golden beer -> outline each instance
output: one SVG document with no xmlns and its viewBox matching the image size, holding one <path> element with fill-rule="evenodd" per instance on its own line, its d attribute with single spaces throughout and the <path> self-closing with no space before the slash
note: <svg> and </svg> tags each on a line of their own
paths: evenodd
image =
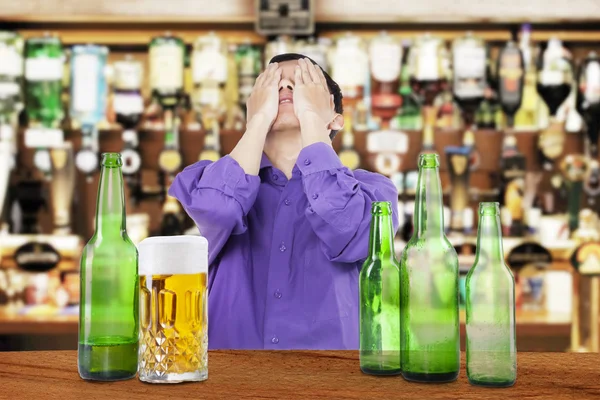
<svg viewBox="0 0 600 400">
<path fill-rule="evenodd" d="M 173 236 L 171 237 L 154 237 L 143 240 L 139 245 L 140 259 L 139 265 L 140 283 L 140 336 L 138 368 L 140 381 L 156 383 L 172 383 L 188 381 L 201 381 L 208 378 L 208 335 L 207 324 L 208 320 L 207 287 L 207 240 L 197 236 Z"/>
</svg>

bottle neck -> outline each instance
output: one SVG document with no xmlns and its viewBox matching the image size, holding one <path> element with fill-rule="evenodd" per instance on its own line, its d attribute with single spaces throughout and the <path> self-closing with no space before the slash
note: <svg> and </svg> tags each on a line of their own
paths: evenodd
<svg viewBox="0 0 600 400">
<path fill-rule="evenodd" d="M 417 187 L 414 214 L 414 232 L 417 237 L 422 237 L 426 235 L 444 236 L 443 209 L 443 195 L 439 171 L 439 167 L 429 168 L 421 168 L 419 172 Z"/>
<path fill-rule="evenodd" d="M 477 253 L 483 253 L 485 258 L 489 261 L 496 263 L 503 262 L 504 258 L 502 245 L 501 226 L 500 216 L 497 214 L 493 215 L 480 215 L 479 222 L 477 244 Z"/>
<path fill-rule="evenodd" d="M 120 236 L 126 231 L 126 218 L 122 170 L 116 166 L 102 166 L 98 192 L 96 214 L 96 225 L 95 232 L 98 237 L 108 236 Z"/>
<path fill-rule="evenodd" d="M 393 241 L 394 237 L 393 232 L 392 219 L 392 215 L 372 215 L 372 220 L 370 230 L 369 253 L 369 257 L 372 259 L 388 259 L 395 258 Z"/>
</svg>

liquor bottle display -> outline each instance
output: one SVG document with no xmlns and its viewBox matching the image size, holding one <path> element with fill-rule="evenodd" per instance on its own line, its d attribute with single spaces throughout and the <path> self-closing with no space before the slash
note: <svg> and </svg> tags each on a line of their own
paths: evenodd
<svg viewBox="0 0 600 400">
<path fill-rule="evenodd" d="M 89 182 L 91 182 L 91 175 L 98 167 L 98 153 L 99 149 L 98 134 L 98 123 L 105 118 L 107 102 L 107 87 L 104 73 L 108 55 L 108 48 L 104 46 L 87 45 L 83 46 L 73 46 L 71 54 L 71 97 L 70 114 L 71 120 L 81 127 L 82 137 L 82 148 L 78 153 L 75 161 L 78 169 L 87 176 Z"/>
<path fill-rule="evenodd" d="M 505 264 L 503 251 L 499 203 L 480 203 L 476 259 L 466 278 L 466 364 L 468 381 L 474 385 L 500 387 L 512 386 L 515 382 L 517 373 L 517 361 L 515 307 L 515 281 L 510 268 Z"/>
<path fill-rule="evenodd" d="M 135 200 L 136 194 L 139 190 L 139 179 L 138 175 L 141 167 L 142 162 L 138 147 L 139 142 L 138 135 L 135 129 L 141 120 L 144 109 L 144 101 L 141 92 L 141 88 L 143 76 L 143 68 L 141 62 L 135 60 L 130 56 L 126 56 L 125 59 L 115 62 L 114 70 L 115 72 L 114 82 L 113 109 L 116 115 L 116 121 L 122 126 L 123 130 L 122 137 L 124 145 L 121 154 L 123 165 L 122 170 Z"/>
<path fill-rule="evenodd" d="M 549 40 L 547 48 L 540 59 L 537 87 L 538 93 L 549 109 L 550 117 L 550 125 L 540 136 L 540 147 L 543 154 L 546 159 L 546 163 L 550 164 L 562 154 L 564 141 L 565 140 L 563 124 L 557 117 L 557 111 L 570 94 L 573 80 L 571 64 L 566 57 L 562 42 L 555 38 Z"/>
<path fill-rule="evenodd" d="M 414 213 L 414 232 L 403 251 L 400 263 L 401 277 L 401 344 L 402 374 L 406 380 L 421 382 L 446 382 L 455 380 L 458 376 L 460 364 L 458 270 L 458 257 L 456 251 L 444 234 L 444 217 L 441 182 L 439 172 L 440 164 L 438 154 L 422 154 L 419 159 L 419 172 Z"/>
<path fill-rule="evenodd" d="M 352 170 L 357 169 L 360 164 L 360 156 L 354 147 L 354 135 L 352 123 L 352 118 L 350 114 L 344 114 L 344 125 L 342 135 L 342 147 L 338 155 L 343 165 Z"/>
<path fill-rule="evenodd" d="M 401 98 L 398 92 L 402 60 L 402 47 L 400 42 L 384 31 L 370 41 L 369 48 L 369 53 L 371 80 L 370 85 L 372 114 L 377 117 L 381 118 L 384 122 L 390 120 L 395 114 L 401 103 Z"/>
<path fill-rule="evenodd" d="M 507 118 L 507 128 L 511 130 L 514 128 L 514 117 L 520 108 L 522 103 L 525 73 L 523 55 L 521 51 L 514 42 L 510 41 L 500 50 L 497 62 L 498 79 L 497 80 L 497 89 L 498 97 L 501 107 Z"/>
<path fill-rule="evenodd" d="M 400 365 L 401 361 L 400 354 L 400 272 L 399 265 L 394 253 L 394 235 L 392 221 L 392 211 L 390 202 L 373 202 L 371 209 L 371 221 L 369 245 L 369 254 L 361 269 L 359 280 L 360 306 L 360 368 L 364 373 L 376 375 L 396 375 L 401 373 Z"/>
<path fill-rule="evenodd" d="M 422 152 L 432 152 L 434 147 L 434 129 L 438 111 L 434 104 L 435 98 L 445 89 L 447 82 L 447 64 L 444 53 L 444 44 L 442 40 L 427 33 L 417 39 L 410 51 L 409 59 L 410 81 L 413 93 L 418 97 L 422 105 L 423 121 L 423 131 Z"/>
<path fill-rule="evenodd" d="M 408 130 L 417 130 L 422 128 L 422 118 L 420 106 L 418 99 L 415 98 L 410 83 L 410 67 L 408 63 L 408 58 L 409 52 L 406 44 L 403 53 L 403 57 L 400 81 L 400 85 L 399 92 L 401 96 L 401 103 L 396 116 L 391 122 L 391 129 Z"/>
<path fill-rule="evenodd" d="M 139 323 L 138 262 L 138 253 L 136 247 L 127 235 L 126 228 L 126 217 L 121 156 L 117 153 L 105 153 L 102 157 L 101 172 L 97 200 L 95 233 L 83 249 L 81 260 L 81 274 L 78 361 L 79 375 L 84 379 L 106 381 L 129 379 L 135 377 L 137 369 Z"/>
<path fill-rule="evenodd" d="M 585 123 L 590 157 L 594 159 L 598 157 L 598 138 L 600 131 L 600 59 L 597 53 L 592 51 L 587 56 L 580 67 L 578 75 L 578 83 L 577 110 L 582 117 Z"/>
<path fill-rule="evenodd" d="M 182 39 L 168 33 L 163 36 L 155 37 L 150 44 L 150 80 L 153 96 L 163 109 L 164 117 L 165 134 L 164 147 L 159 156 L 159 166 L 164 173 L 172 175 L 181 167 L 182 159 L 179 149 L 179 132 L 178 128 L 179 122 L 176 115 L 177 109 L 183 96 L 183 83 L 185 45 Z"/>
<path fill-rule="evenodd" d="M 500 105 L 506 117 L 506 121 L 500 166 L 501 173 L 501 204 L 509 210 L 511 217 L 510 235 L 521 236 L 525 231 L 523 201 L 524 181 L 526 172 L 526 158 L 517 148 L 517 141 L 514 135 L 515 115 L 521 107 L 525 80 L 525 66 L 522 52 L 513 41 L 509 41 L 500 51 L 497 62 L 497 91 Z"/>
<path fill-rule="evenodd" d="M 17 150 L 17 137 L 15 128 L 13 123 L 16 115 L 20 112 L 23 106 L 23 94 L 22 90 L 23 76 L 23 61 L 24 41 L 22 37 L 17 33 L 5 31 L 0 31 L 0 66 L 0 141 L 9 143 L 11 150 L 11 165 Z"/>
<path fill-rule="evenodd" d="M 61 99 L 62 91 L 63 67 L 63 48 L 60 39 L 49 35 L 27 39 L 25 49 L 25 95 L 26 111 L 29 123 L 29 128 L 26 132 L 26 141 L 34 144 L 37 149 L 34 159 L 35 166 L 48 177 L 51 169 L 50 159 L 46 144 L 50 142 L 62 141 L 63 132 L 58 129 L 64 116 Z"/>
<path fill-rule="evenodd" d="M 246 103 L 250 95 L 257 77 L 261 71 L 261 54 L 259 49 L 248 42 L 246 42 L 237 48 L 236 55 L 236 60 L 238 67 L 239 93 L 239 105 L 246 114 Z"/>
<path fill-rule="evenodd" d="M 453 91 L 454 99 L 462 111 L 465 124 L 465 135 L 473 135 L 473 126 L 475 114 L 484 98 L 485 92 L 489 79 L 488 52 L 484 41 L 480 38 L 476 37 L 469 31 L 465 36 L 457 39 L 452 43 L 453 70 L 454 74 L 453 85 Z"/>
</svg>

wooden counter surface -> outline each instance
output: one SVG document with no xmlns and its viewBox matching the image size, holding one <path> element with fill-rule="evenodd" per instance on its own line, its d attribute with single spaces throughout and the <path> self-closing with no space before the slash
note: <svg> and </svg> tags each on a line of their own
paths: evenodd
<svg viewBox="0 0 600 400">
<path fill-rule="evenodd" d="M 401 377 L 374 377 L 363 374 L 359 368 L 358 351 L 210 351 L 209 356 L 209 378 L 206 382 L 163 385 L 142 383 L 136 378 L 120 382 L 100 383 L 83 381 L 77 373 L 77 351 L 55 351 L 51 352 L 14 352 L 0 353 L 0 378 L 2 382 L 2 393 L 9 394 L 15 399 L 95 399 L 128 400 L 169 399 L 333 399 L 488 399 L 524 398 L 533 399 L 600 399 L 600 355 L 589 353 L 518 353 L 518 380 L 512 388 L 494 389 L 474 387 L 467 382 L 463 352 L 460 375 L 457 381 L 445 384 L 423 384 L 409 383 Z"/>
</svg>

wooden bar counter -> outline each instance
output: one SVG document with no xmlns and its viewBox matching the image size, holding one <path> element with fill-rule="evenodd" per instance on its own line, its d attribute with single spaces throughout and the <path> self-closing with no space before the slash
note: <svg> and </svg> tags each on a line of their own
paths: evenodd
<svg viewBox="0 0 600 400">
<path fill-rule="evenodd" d="M 359 368 L 358 351 L 209 351 L 209 378 L 206 382 L 179 384 L 145 384 L 136 379 L 118 382 L 89 383 L 80 379 L 77 370 L 77 351 L 51 351 L 47 352 L 0 352 L 0 398 L 23 399 L 109 399 L 113 400 L 130 399 L 301 399 L 464 399 L 594 399 L 600 398 L 600 355 L 596 353 L 518 353 L 518 380 L 513 387 L 500 389 L 479 388 L 468 384 L 465 369 L 465 354 L 462 353 L 461 371 L 457 381 L 444 384 L 423 384 L 409 383 L 401 377 L 374 377 L 363 374 Z"/>
</svg>

